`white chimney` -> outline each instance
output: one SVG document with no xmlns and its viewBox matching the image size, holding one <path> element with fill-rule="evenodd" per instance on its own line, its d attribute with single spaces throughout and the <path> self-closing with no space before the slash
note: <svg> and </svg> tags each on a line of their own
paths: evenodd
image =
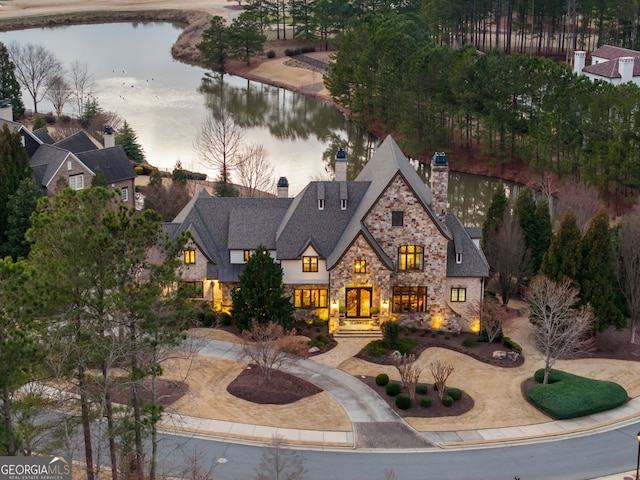
<svg viewBox="0 0 640 480">
<path fill-rule="evenodd" d="M 335 159 L 335 181 L 347 181 L 347 158 L 346 153 L 343 148 L 340 148 L 336 154 Z"/>
<path fill-rule="evenodd" d="M 621 83 L 626 83 L 632 81 L 633 77 L 634 63 L 634 57 L 620 57 L 618 60 L 618 71 L 621 76 Z"/>
<path fill-rule="evenodd" d="M 277 183 L 277 197 L 280 198 L 288 198 L 288 191 L 289 185 L 288 181 L 286 177 L 280 177 Z"/>
<path fill-rule="evenodd" d="M 116 146 L 115 145 L 115 133 L 112 127 L 107 125 L 104 129 L 103 135 L 104 139 L 104 148 L 108 148 Z"/>
<path fill-rule="evenodd" d="M 586 52 L 584 51 L 575 51 L 574 54 L 574 58 L 573 73 L 579 75 L 581 74 L 585 66 Z"/>
<path fill-rule="evenodd" d="M 13 117 L 11 100 L 9 99 L 2 99 L 4 100 L 0 100 L 0 120 L 13 121 Z"/>
</svg>

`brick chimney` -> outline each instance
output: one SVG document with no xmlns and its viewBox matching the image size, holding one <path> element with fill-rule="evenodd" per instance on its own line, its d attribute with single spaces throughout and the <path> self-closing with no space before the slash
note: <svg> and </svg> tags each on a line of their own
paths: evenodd
<svg viewBox="0 0 640 480">
<path fill-rule="evenodd" d="M 104 148 L 108 148 L 116 146 L 115 145 L 115 134 L 114 130 L 111 126 L 107 125 L 104 129 L 103 135 L 104 139 Z"/>
<path fill-rule="evenodd" d="M 449 171 L 447 157 L 443 152 L 436 152 L 433 157 L 431 162 L 430 185 L 432 199 L 431 204 L 432 209 L 440 221 L 444 221 L 448 206 L 448 173 Z"/>
<path fill-rule="evenodd" d="M 286 177 L 280 177 L 277 183 L 277 197 L 280 198 L 288 198 L 288 193 L 289 185 L 288 181 Z"/>
<path fill-rule="evenodd" d="M 335 181 L 347 181 L 347 158 L 346 153 L 343 148 L 340 148 L 336 154 L 335 159 Z"/>
</svg>

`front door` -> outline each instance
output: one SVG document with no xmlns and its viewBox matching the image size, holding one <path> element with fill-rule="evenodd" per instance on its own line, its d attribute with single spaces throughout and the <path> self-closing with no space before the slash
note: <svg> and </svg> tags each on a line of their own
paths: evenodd
<svg viewBox="0 0 640 480">
<path fill-rule="evenodd" d="M 371 306 L 372 292 L 372 288 L 365 288 L 360 287 L 356 288 L 346 288 L 346 304 L 347 307 L 346 318 L 369 318 L 371 314 L 370 310 Z"/>
</svg>

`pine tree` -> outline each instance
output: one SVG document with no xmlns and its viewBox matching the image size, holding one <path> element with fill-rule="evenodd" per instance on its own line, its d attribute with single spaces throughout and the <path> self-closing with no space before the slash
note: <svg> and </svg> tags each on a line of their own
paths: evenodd
<svg viewBox="0 0 640 480">
<path fill-rule="evenodd" d="M 228 56 L 229 48 L 229 42 L 227 28 L 222 17 L 214 16 L 211 21 L 209 28 L 203 31 L 202 36 L 202 41 L 196 45 L 202 56 L 203 64 L 208 68 L 212 70 L 224 73 L 224 65 Z"/>
<path fill-rule="evenodd" d="M 31 224 L 30 219 L 31 214 L 36 210 L 38 201 L 43 195 L 42 191 L 38 188 L 31 176 L 23 178 L 15 194 L 9 197 L 7 208 L 8 212 L 7 227 L 4 233 L 7 242 L 0 246 L 0 257 L 9 256 L 15 261 L 21 258 L 26 258 L 29 252 L 31 243 L 25 239 L 25 234 Z"/>
<path fill-rule="evenodd" d="M 610 325 L 620 328 L 624 326 L 625 320 L 616 302 L 618 294 L 617 289 L 617 283 L 615 279 L 615 260 L 608 215 L 602 210 L 591 222 L 582 242 L 583 248 L 583 263 L 580 275 L 581 292 L 582 302 L 591 304 L 594 315 L 594 331 L 604 331 Z"/>
<path fill-rule="evenodd" d="M 572 210 L 569 210 L 563 219 L 559 230 L 552 238 L 549 249 L 545 255 L 539 271 L 552 280 L 559 283 L 569 278 L 573 283 L 575 288 L 579 286 L 579 276 L 582 265 L 582 243 L 581 234 L 577 224 L 576 218 Z"/>
<path fill-rule="evenodd" d="M 0 99 L 7 99 L 11 100 L 13 116 L 14 119 L 20 118 L 24 114 L 25 108 L 22 98 L 20 85 L 15 76 L 15 66 L 11 60 L 6 46 L 0 41 Z"/>
<path fill-rule="evenodd" d="M 121 145 L 125 151 L 129 159 L 137 163 L 142 163 L 145 159 L 144 152 L 137 140 L 137 136 L 135 132 L 125 120 L 123 124 L 121 132 L 116 137 L 115 141 L 116 145 Z"/>
<path fill-rule="evenodd" d="M 104 174 L 100 168 L 96 168 L 94 172 L 96 174 L 92 177 L 91 182 L 91 187 L 102 187 L 107 188 L 107 182 L 105 177 Z"/>
<path fill-rule="evenodd" d="M 249 259 L 239 277 L 239 288 L 232 292 L 232 299 L 233 305 L 232 314 L 240 331 L 249 328 L 254 320 L 259 324 L 266 324 L 270 321 L 281 324 L 286 330 L 290 328 L 293 312 L 293 306 L 289 297 L 285 296 L 282 283 L 283 273 L 281 267 L 274 260 L 265 246 L 259 245 Z"/>
<path fill-rule="evenodd" d="M 527 247 L 531 253 L 533 274 L 537 273 L 540 267 L 544 255 L 548 249 L 552 233 L 551 222 L 548 209 L 548 203 L 544 200 L 536 201 L 531 189 L 525 188 L 519 195 L 515 203 L 515 212 L 518 218 L 519 224 L 523 231 Z"/>
<path fill-rule="evenodd" d="M 234 18 L 228 30 L 228 37 L 230 53 L 232 57 L 245 60 L 248 66 L 250 63 L 250 59 L 251 55 L 262 52 L 264 43 L 267 37 L 261 34 L 260 25 L 253 19 L 251 15 L 245 12 Z"/>
<path fill-rule="evenodd" d="M 483 250 L 486 246 L 490 236 L 495 234 L 499 228 L 504 217 L 504 213 L 508 206 L 508 200 L 504 186 L 501 182 L 494 192 L 487 214 L 485 221 L 482 227 L 482 244 Z"/>
<path fill-rule="evenodd" d="M 4 245 L 6 241 L 5 229 L 7 225 L 9 212 L 9 197 L 15 194 L 21 182 L 24 178 L 31 178 L 32 172 L 26 150 L 22 145 L 20 134 L 11 132 L 5 123 L 0 131 L 0 241 L 0 245 Z"/>
</svg>

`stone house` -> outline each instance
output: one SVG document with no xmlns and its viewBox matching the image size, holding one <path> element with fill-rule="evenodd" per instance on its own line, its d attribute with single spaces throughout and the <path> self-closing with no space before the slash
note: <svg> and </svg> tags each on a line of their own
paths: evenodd
<svg viewBox="0 0 640 480">
<path fill-rule="evenodd" d="M 247 260 L 259 244 L 266 246 L 283 271 L 283 283 L 295 307 L 297 320 L 316 319 L 328 320 L 330 333 L 378 331 L 383 320 L 398 320 L 418 326 L 454 330 L 479 330 L 479 320 L 470 314 L 468 306 L 482 299 L 489 268 L 478 242 L 478 229 L 466 229 L 453 214 L 447 212 L 448 163 L 445 154 L 435 154 L 431 166 L 430 188 L 425 184 L 392 138 L 388 136 L 355 180 L 346 180 L 346 154 L 341 149 L 336 156 L 336 181 L 313 181 L 292 199 L 288 195 L 288 182 L 284 177 L 278 181 L 278 198 L 215 198 L 201 191 L 166 228 L 173 237 L 185 230 L 191 232 L 191 240 L 184 253 L 183 281 L 191 284 L 200 299 L 219 311 L 231 308 L 231 291 L 237 286 L 238 276 Z"/>
<path fill-rule="evenodd" d="M 574 58 L 573 72 L 587 76 L 592 81 L 599 80 L 616 85 L 632 82 L 640 87 L 640 52 L 620 47 L 608 45 L 603 45 L 595 50 L 591 55 L 591 64 L 585 67 L 586 59 L 586 51 L 575 51 Z"/>
<path fill-rule="evenodd" d="M 0 104 L 0 124 L 6 124 L 11 131 L 19 133 L 22 138 L 22 142 L 28 154 L 36 183 L 48 196 L 53 196 L 59 191 L 67 186 L 79 190 L 90 187 L 91 181 L 97 170 L 101 170 L 110 189 L 119 189 L 124 203 L 134 208 L 135 179 L 136 175 L 129 159 L 121 146 L 116 146 L 113 129 L 106 127 L 105 132 L 105 145 L 101 146 L 82 130 L 56 143 L 43 128 L 33 132 L 21 124 L 11 120 L 11 103 Z"/>
</svg>

